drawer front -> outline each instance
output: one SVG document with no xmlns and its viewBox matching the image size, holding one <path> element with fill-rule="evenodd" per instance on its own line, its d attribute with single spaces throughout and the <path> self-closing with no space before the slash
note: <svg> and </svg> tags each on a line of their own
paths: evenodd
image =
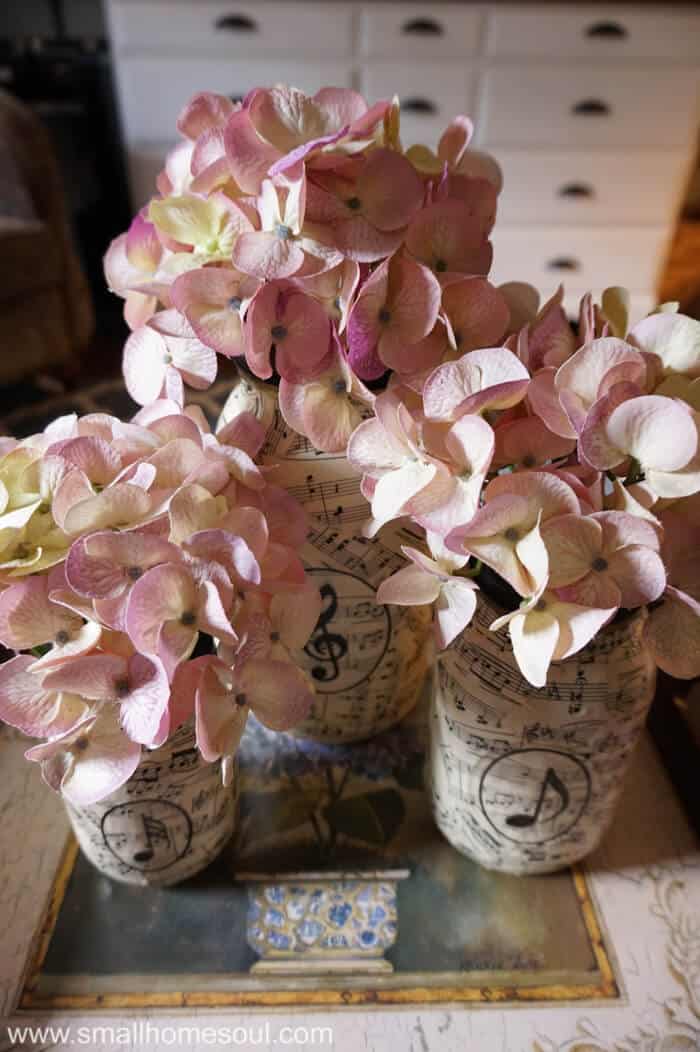
<svg viewBox="0 0 700 1052">
<path fill-rule="evenodd" d="M 473 113 L 474 97 L 474 75 L 465 63 L 445 63 L 421 62 L 420 65 L 382 62 L 366 64 L 361 73 L 362 93 L 370 100 L 389 99 L 398 94 L 401 104 L 401 137 L 404 148 L 419 142 L 434 147 L 445 128 L 456 115 Z"/>
<path fill-rule="evenodd" d="M 169 54 L 176 52 L 187 54 L 194 52 L 238 56 L 248 59 L 266 55 L 344 57 L 352 54 L 352 7 L 348 4 L 298 3 L 243 3 L 206 0 L 190 3 L 182 1 L 150 0 L 138 3 L 133 0 L 114 0 L 110 6 L 113 44 L 116 50 Z M 279 82 L 280 76 L 271 73 L 268 78 Z"/>
<path fill-rule="evenodd" d="M 658 68 L 637 69 L 577 67 L 537 68 L 521 66 L 491 67 L 485 74 L 480 128 L 483 141 L 490 145 L 557 145 L 575 148 L 598 145 L 616 149 L 627 146 L 685 146 L 696 133 L 700 74 L 696 71 Z"/>
<path fill-rule="evenodd" d="M 489 18 L 486 43 L 487 55 L 522 58 L 533 56 L 601 60 L 646 58 L 700 62 L 700 15 L 687 9 L 670 10 L 666 7 L 635 10 L 623 5 L 611 6 L 602 5 L 590 6 L 569 5 L 565 7 L 525 5 L 492 10 Z"/>
<path fill-rule="evenodd" d="M 204 89 L 241 99 L 251 88 L 276 82 L 292 84 L 309 93 L 314 93 L 326 84 L 352 87 L 352 71 L 334 62 L 262 61 L 254 62 L 217 60 L 160 58 L 124 56 L 118 66 L 118 73 L 123 122 L 127 140 L 169 141 L 176 132 L 176 120 L 181 109 L 191 96 Z"/>
<path fill-rule="evenodd" d="M 499 227 L 498 222 L 492 234 L 494 262 L 490 278 L 496 284 L 517 280 L 528 282 L 540 289 L 555 289 L 561 282 L 568 290 L 598 289 L 620 284 L 632 290 L 647 292 L 654 288 L 667 240 L 667 230 L 659 227 L 637 228 L 598 228 L 592 229 L 549 227 L 539 229 Z"/>
<path fill-rule="evenodd" d="M 680 151 L 657 152 L 632 150 L 625 153 L 551 150 L 501 150 L 496 154 L 504 176 L 504 185 L 498 204 L 499 222 L 507 224 L 552 224 L 573 225 L 666 223 L 673 218 L 680 202 L 687 170 L 687 154 Z"/>
<path fill-rule="evenodd" d="M 479 45 L 482 16 L 478 11 L 465 6 L 434 3 L 377 3 L 362 7 L 360 37 L 362 55 L 374 57 L 431 59 L 436 58 L 463 58 L 475 54 Z"/>
</svg>

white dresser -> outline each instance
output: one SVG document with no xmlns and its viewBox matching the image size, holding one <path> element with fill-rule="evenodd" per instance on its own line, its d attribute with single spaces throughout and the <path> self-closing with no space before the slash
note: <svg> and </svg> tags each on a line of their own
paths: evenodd
<svg viewBox="0 0 700 1052">
<path fill-rule="evenodd" d="M 402 139 L 433 144 L 454 113 L 468 113 L 476 120 L 478 144 L 495 153 L 506 178 L 494 236 L 493 281 L 530 280 L 546 297 L 563 281 L 573 311 L 582 291 L 622 283 L 632 291 L 634 313 L 644 313 L 652 305 L 659 273 L 697 145 L 700 74 L 700 10 L 694 6 L 630 5 L 418 3 L 408 2 L 355 3 L 344 0 L 225 2 L 221 0 L 106 0 L 134 208 L 149 198 L 164 154 L 175 138 L 175 120 L 182 105 L 195 91 L 207 89 L 240 98 L 253 86 L 287 81 L 311 93 L 327 83 L 358 88 L 370 101 L 398 93 L 402 100 Z"/>
</svg>

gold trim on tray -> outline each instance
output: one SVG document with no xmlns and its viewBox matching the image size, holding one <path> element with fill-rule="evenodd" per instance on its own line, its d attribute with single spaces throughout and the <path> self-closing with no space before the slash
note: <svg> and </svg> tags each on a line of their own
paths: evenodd
<svg viewBox="0 0 700 1052">
<path fill-rule="evenodd" d="M 459 1003 L 550 1002 L 612 999 L 620 997 L 620 993 L 583 870 L 578 864 L 570 869 L 584 924 L 599 973 L 598 981 L 575 985 L 553 982 L 536 985 L 512 985 L 432 986 L 410 985 L 413 976 L 407 975 L 406 987 L 360 988 L 356 986 L 332 989 L 246 990 L 193 990 L 188 992 L 166 991 L 147 993 L 130 992 L 82 994 L 43 993 L 37 989 L 43 964 L 78 852 L 78 844 L 71 833 L 58 867 L 45 912 L 36 936 L 19 1008 L 26 1010 L 67 1010 L 203 1007 L 276 1007 L 314 1005 L 321 1007 L 433 1003 Z"/>
</svg>

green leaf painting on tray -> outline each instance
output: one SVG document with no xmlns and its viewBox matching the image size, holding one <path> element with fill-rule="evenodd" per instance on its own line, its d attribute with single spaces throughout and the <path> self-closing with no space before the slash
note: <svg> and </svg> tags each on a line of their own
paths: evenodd
<svg viewBox="0 0 700 1052">
<path fill-rule="evenodd" d="M 321 813 L 330 828 L 338 835 L 342 835 L 374 844 L 386 844 L 393 838 L 405 815 L 405 805 L 399 792 L 391 787 L 335 800 L 323 809 Z"/>
</svg>

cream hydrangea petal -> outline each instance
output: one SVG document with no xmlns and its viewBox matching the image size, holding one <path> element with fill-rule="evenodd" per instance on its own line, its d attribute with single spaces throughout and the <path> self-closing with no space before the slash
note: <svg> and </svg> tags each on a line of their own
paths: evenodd
<svg viewBox="0 0 700 1052">
<path fill-rule="evenodd" d="M 671 676 L 688 680 L 700 676 L 700 602 L 678 589 L 668 586 L 665 593 L 663 602 L 651 611 L 644 628 L 644 639 L 658 667 Z"/>
<path fill-rule="evenodd" d="M 521 672 L 531 685 L 538 688 L 545 686 L 549 667 L 554 654 L 559 636 L 559 624 L 556 617 L 546 610 L 541 612 L 534 609 L 525 614 L 520 614 L 512 618 L 509 625 L 509 630 L 515 658 Z"/>
</svg>

